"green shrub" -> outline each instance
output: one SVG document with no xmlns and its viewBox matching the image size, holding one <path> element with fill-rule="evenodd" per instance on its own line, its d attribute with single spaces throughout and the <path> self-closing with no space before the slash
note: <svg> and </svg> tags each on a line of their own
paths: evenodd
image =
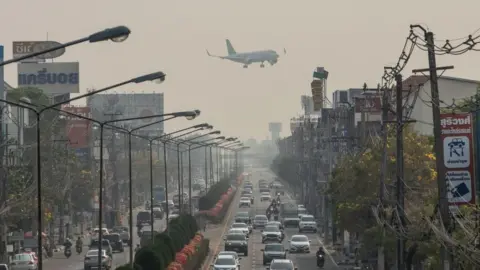
<svg viewBox="0 0 480 270">
<path fill-rule="evenodd" d="M 162 245 L 163 250 L 162 252 L 166 255 L 165 257 L 168 261 L 168 263 L 172 262 L 175 258 L 176 253 L 174 249 L 172 238 L 165 232 L 162 233 L 156 236 L 155 242 L 156 244 L 158 243 Z"/>
<path fill-rule="evenodd" d="M 228 179 L 224 179 L 214 184 L 207 193 L 199 199 L 199 210 L 208 210 L 214 207 L 224 193 L 226 193 L 231 186 L 231 181 Z"/>
<path fill-rule="evenodd" d="M 141 267 L 142 270 L 164 270 L 165 268 L 163 267 L 164 263 L 159 255 L 153 250 L 149 247 L 139 249 L 135 255 L 135 257 L 134 262 Z"/>
</svg>

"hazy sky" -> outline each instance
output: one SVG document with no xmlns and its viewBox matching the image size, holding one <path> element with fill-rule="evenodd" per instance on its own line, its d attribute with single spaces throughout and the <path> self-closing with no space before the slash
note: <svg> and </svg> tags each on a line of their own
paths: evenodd
<svg viewBox="0 0 480 270">
<path fill-rule="evenodd" d="M 7 59 L 11 57 L 12 41 L 45 40 L 48 31 L 49 40 L 66 42 L 112 26 L 127 25 L 133 32 L 125 43 L 82 44 L 71 48 L 57 61 L 80 61 L 81 89 L 98 88 L 146 73 L 161 70 L 168 74 L 165 84 L 143 84 L 121 89 L 142 92 L 160 91 L 166 94 L 166 112 L 195 109 L 200 109 L 203 115 L 194 123 L 209 122 L 228 136 L 263 139 L 268 135 L 268 122 L 283 122 L 283 135 L 289 135 L 289 119 L 301 112 L 300 95 L 309 93 L 312 72 L 316 66 L 324 66 L 330 73 L 328 84 L 329 98 L 334 90 L 359 87 L 366 81 L 372 87 L 378 83 L 383 71 L 383 66 L 395 64 L 412 23 L 427 24 L 439 40 L 464 37 L 480 27 L 478 16 L 480 5 L 479 0 L 465 0 L 454 2 L 444 0 L 400 1 L 370 0 L 330 1 L 308 0 L 289 1 L 283 0 L 239 1 L 211 0 L 195 1 L 139 0 L 86 0 L 82 1 L 38 0 L 20 1 L 2 0 L 2 15 L 0 19 L 0 29 Z M 256 65 L 244 70 L 241 64 L 207 57 L 205 49 L 215 54 L 226 55 L 225 38 L 229 38 L 237 52 L 265 49 L 274 49 L 282 56 L 276 66 L 261 69 Z M 470 52 L 462 56 L 442 56 L 437 59 L 438 65 L 455 65 L 446 75 L 480 80 L 480 52 Z M 413 68 L 427 67 L 427 53 L 417 50 L 403 74 L 406 78 Z M 6 81 L 16 86 L 16 65 L 10 65 L 5 70 Z M 167 132 L 190 125 L 185 119 L 166 122 Z M 283 56 L 283 48 L 287 49 L 287 55 Z"/>
</svg>

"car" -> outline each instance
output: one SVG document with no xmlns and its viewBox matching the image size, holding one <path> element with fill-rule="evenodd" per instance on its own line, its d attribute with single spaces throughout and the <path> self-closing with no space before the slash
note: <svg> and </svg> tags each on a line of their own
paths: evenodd
<svg viewBox="0 0 480 270">
<path fill-rule="evenodd" d="M 283 241 L 283 234 L 281 231 L 278 226 L 274 225 L 268 225 L 270 226 L 266 226 L 261 232 L 262 232 L 262 243 L 266 243 L 267 242 L 272 241 L 280 243 Z"/>
<path fill-rule="evenodd" d="M 265 265 L 270 264 L 273 259 L 286 259 L 286 253 L 287 253 L 282 243 L 270 243 L 265 245 L 264 249 L 260 250 L 263 252 L 263 265 Z"/>
<path fill-rule="evenodd" d="M 266 194 L 262 193 L 260 197 L 260 201 L 271 201 L 271 197 L 270 194 Z"/>
<path fill-rule="evenodd" d="M 246 184 L 245 186 L 244 184 L 244 189 L 251 189 L 249 190 L 253 191 L 253 185 L 251 184 Z"/>
<path fill-rule="evenodd" d="M 300 223 L 300 218 L 296 217 L 288 217 L 283 219 L 283 225 L 285 228 L 292 227 L 297 228 L 299 223 Z"/>
<path fill-rule="evenodd" d="M 0 270 L 9 270 L 8 266 L 9 265 L 5 264 L 0 263 Z"/>
<path fill-rule="evenodd" d="M 239 202 L 239 206 L 240 208 L 243 207 L 249 207 L 251 206 L 251 202 L 250 198 L 245 197 L 241 197 Z"/>
<path fill-rule="evenodd" d="M 249 194 L 242 194 L 241 196 L 245 198 L 249 198 L 252 205 L 254 204 L 254 196 L 252 194 L 248 193 Z"/>
<path fill-rule="evenodd" d="M 234 270 L 238 270 L 241 268 L 240 267 L 235 259 L 232 255 L 221 255 L 216 257 L 215 262 L 211 265 L 213 269 L 223 269 Z"/>
<path fill-rule="evenodd" d="M 151 225 L 151 216 L 149 211 L 141 211 L 139 212 L 138 212 L 136 220 L 137 222 L 137 226 L 139 225 L 143 226 L 144 225 Z"/>
<path fill-rule="evenodd" d="M 168 222 L 172 221 L 171 220 L 179 217 L 179 214 L 170 214 L 168 217 Z"/>
<path fill-rule="evenodd" d="M 84 258 L 84 270 L 97 269 L 98 269 L 98 260 L 99 250 L 88 250 Z M 112 268 L 112 257 L 108 255 L 106 251 L 102 249 L 102 259 L 101 266 L 108 270 Z"/>
<path fill-rule="evenodd" d="M 252 228 L 251 228 L 245 223 L 233 223 L 231 227 L 233 229 L 239 229 L 243 230 L 246 234 L 250 234 L 252 232 Z"/>
<path fill-rule="evenodd" d="M 289 252 L 292 253 L 310 253 L 310 244 L 311 242 L 306 235 L 293 235 L 289 241 Z"/>
<path fill-rule="evenodd" d="M 301 233 L 305 231 L 311 231 L 315 233 L 317 232 L 317 224 L 315 219 L 313 215 L 302 215 L 300 219 L 299 226 L 299 232 Z"/>
<path fill-rule="evenodd" d="M 276 259 L 272 260 L 270 265 L 268 269 L 273 270 L 298 270 L 298 268 L 294 266 L 292 260 L 288 259 Z"/>
<path fill-rule="evenodd" d="M 253 190 L 249 188 L 245 188 L 242 192 L 242 193 L 249 194 L 253 194 Z"/>
<path fill-rule="evenodd" d="M 271 225 L 275 225 L 279 227 L 279 229 L 283 231 L 284 229 L 284 225 L 279 221 L 270 221 L 265 225 L 267 226 Z"/>
<path fill-rule="evenodd" d="M 148 212 L 151 208 L 150 201 L 146 201 L 148 202 L 145 202 L 145 210 L 148 210 Z"/>
<path fill-rule="evenodd" d="M 129 228 L 124 226 L 117 226 L 112 229 L 112 230 L 115 234 L 116 233 L 120 234 L 120 238 L 121 238 L 123 243 L 126 244 L 130 244 L 130 237 Z"/>
<path fill-rule="evenodd" d="M 159 219 L 163 219 L 163 211 L 161 207 L 154 207 L 153 210 L 154 214 L 154 218 Z"/>
<path fill-rule="evenodd" d="M 264 228 L 267 223 L 268 223 L 268 219 L 266 215 L 257 215 L 254 217 L 253 224 L 253 229 L 262 228 Z"/>
<path fill-rule="evenodd" d="M 240 265 L 240 260 L 243 259 L 239 257 L 237 252 L 231 251 L 221 251 L 217 254 L 217 258 L 219 256 L 227 255 L 227 256 L 229 255 L 234 257 L 237 262 L 238 265 Z"/>
<path fill-rule="evenodd" d="M 93 229 L 93 235 L 94 237 L 98 236 L 99 232 L 100 232 L 100 228 L 97 228 Z M 106 228 L 102 228 L 102 235 L 106 235 L 109 234 L 109 230 Z"/>
<path fill-rule="evenodd" d="M 250 224 L 251 222 L 250 214 L 247 212 L 238 212 L 234 218 L 234 222 L 237 223 L 243 223 Z"/>
<path fill-rule="evenodd" d="M 116 233 L 111 233 L 113 234 L 105 235 L 104 238 L 109 241 L 112 249 L 112 252 L 116 251 L 120 252 L 124 252 L 124 250 L 123 243 L 121 239 L 120 234 Z"/>
<path fill-rule="evenodd" d="M 11 261 L 10 265 L 10 269 L 13 270 L 34 270 L 38 269 L 38 262 L 37 262 L 32 254 L 22 253 L 24 254 L 18 254 L 14 255 Z"/>
<path fill-rule="evenodd" d="M 113 256 L 113 250 L 109 240 L 105 239 L 102 239 L 102 250 L 105 250 L 107 255 L 111 257 Z M 89 246 L 89 250 L 98 250 L 99 248 L 99 240 L 97 239 L 92 239 Z M 98 255 L 98 252 L 97 253 Z"/>
<path fill-rule="evenodd" d="M 242 253 L 246 256 L 248 256 L 248 240 L 245 234 L 227 234 L 224 239 L 225 241 L 224 251 L 234 251 L 238 253 Z"/>
<path fill-rule="evenodd" d="M 259 192 L 260 190 L 260 193 L 266 192 L 270 193 L 270 188 L 269 190 L 268 186 L 263 186 L 265 187 L 260 187 Z"/>
<path fill-rule="evenodd" d="M 249 235 L 247 231 L 246 233 L 244 230 L 236 228 L 232 228 L 226 233 L 229 234 L 240 234 L 245 235 L 248 240 L 249 236 L 248 238 Z"/>
<path fill-rule="evenodd" d="M 298 217 L 301 218 L 301 216 L 309 214 L 308 213 L 306 209 L 301 209 L 301 208 L 297 210 L 298 214 Z"/>
</svg>

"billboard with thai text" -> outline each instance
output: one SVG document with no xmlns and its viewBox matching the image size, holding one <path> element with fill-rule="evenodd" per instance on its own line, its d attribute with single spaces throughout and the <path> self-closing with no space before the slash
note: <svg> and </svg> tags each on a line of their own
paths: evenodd
<svg viewBox="0 0 480 270">
<path fill-rule="evenodd" d="M 46 95 L 57 95 L 69 93 L 79 93 L 79 62 L 58 62 L 54 63 L 18 63 L 18 87 L 32 87 L 42 89 Z"/>
<path fill-rule="evenodd" d="M 70 143 L 71 147 L 76 149 L 85 148 L 89 148 L 89 138 L 91 131 L 92 122 L 81 118 L 69 115 L 65 115 L 66 125 L 66 133 Z M 89 107 L 62 106 L 62 110 L 85 117 L 91 118 L 91 111 Z"/>
</svg>

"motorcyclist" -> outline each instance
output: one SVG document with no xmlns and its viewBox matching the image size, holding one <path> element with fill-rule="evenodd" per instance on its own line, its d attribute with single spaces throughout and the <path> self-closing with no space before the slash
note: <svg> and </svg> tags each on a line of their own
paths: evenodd
<svg viewBox="0 0 480 270">
<path fill-rule="evenodd" d="M 83 242 L 81 238 L 82 237 L 78 237 L 76 243 L 76 247 L 78 248 L 83 246 Z"/>
<path fill-rule="evenodd" d="M 68 237 L 67 237 L 64 242 L 64 247 L 68 249 L 72 247 L 73 245 L 72 240 Z"/>
<path fill-rule="evenodd" d="M 322 246 L 320 246 L 316 253 L 317 262 L 317 266 L 323 266 L 325 262 L 325 257 L 324 259 L 325 253 L 325 251 Z"/>
</svg>

